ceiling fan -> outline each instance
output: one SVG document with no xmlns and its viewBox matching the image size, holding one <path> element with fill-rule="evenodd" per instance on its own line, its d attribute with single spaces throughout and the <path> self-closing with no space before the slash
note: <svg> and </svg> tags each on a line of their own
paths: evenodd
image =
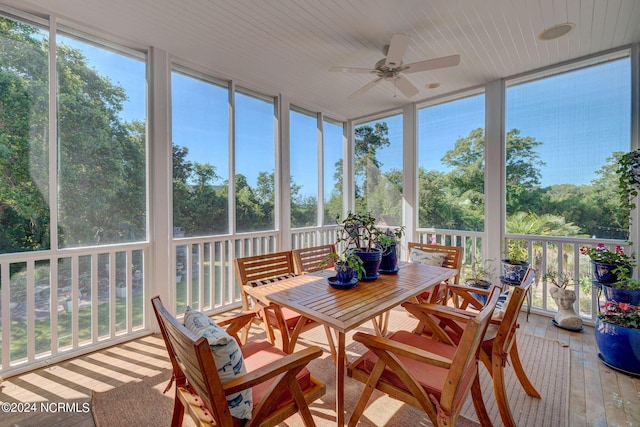
<svg viewBox="0 0 640 427">
<path fill-rule="evenodd" d="M 410 36 L 402 34 L 396 34 L 392 36 L 390 45 L 385 46 L 384 52 L 387 57 L 380 60 L 375 64 L 373 69 L 348 67 L 331 67 L 328 71 L 335 72 L 366 73 L 374 74 L 378 77 L 364 86 L 349 96 L 348 99 L 354 99 L 358 98 L 384 80 L 393 82 L 394 86 L 402 92 L 405 96 L 409 98 L 419 93 L 419 90 L 402 74 L 407 74 L 455 66 L 459 65 L 460 59 L 460 55 L 454 55 L 421 61 L 408 64 L 403 64 L 402 59 L 411 39 Z"/>
</svg>

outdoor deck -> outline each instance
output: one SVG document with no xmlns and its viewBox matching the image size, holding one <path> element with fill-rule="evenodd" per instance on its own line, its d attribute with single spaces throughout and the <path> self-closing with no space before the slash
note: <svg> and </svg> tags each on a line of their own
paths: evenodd
<svg viewBox="0 0 640 427">
<path fill-rule="evenodd" d="M 6 379 L 0 384 L 0 402 L 38 402 L 34 413 L 2 413 L 0 424 L 4 426 L 94 426 L 89 404 L 92 390 L 105 391 L 142 377 L 157 375 L 161 369 L 171 367 L 160 335 L 152 335 L 55 365 Z M 617 426 L 640 425 L 640 420 L 627 415 L 624 410 L 615 404 L 618 395 L 623 401 L 630 401 L 636 418 L 640 415 L 640 380 L 610 370 L 597 360 L 593 327 L 586 327 L 582 333 L 572 333 L 558 329 L 551 325 L 547 317 L 532 314 L 528 322 L 523 312 L 520 321 L 522 332 L 562 342 L 570 347 L 570 363 L 569 426 Z M 42 412 L 39 402 L 45 402 L 49 405 L 60 403 L 78 403 L 70 412 L 60 411 Z"/>
</svg>

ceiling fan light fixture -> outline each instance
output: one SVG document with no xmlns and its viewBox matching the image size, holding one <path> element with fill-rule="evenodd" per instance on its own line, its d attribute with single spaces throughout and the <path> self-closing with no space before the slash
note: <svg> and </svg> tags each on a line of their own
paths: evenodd
<svg viewBox="0 0 640 427">
<path fill-rule="evenodd" d="M 565 35 L 572 31 L 575 26 L 575 24 L 569 22 L 565 22 L 567 23 L 558 24 L 548 28 L 542 31 L 538 36 L 539 40 L 547 41 L 556 39 Z"/>
</svg>

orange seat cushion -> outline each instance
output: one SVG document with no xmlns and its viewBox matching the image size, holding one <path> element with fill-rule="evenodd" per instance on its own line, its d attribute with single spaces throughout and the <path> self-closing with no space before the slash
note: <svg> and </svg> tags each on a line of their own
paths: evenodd
<svg viewBox="0 0 640 427">
<path fill-rule="evenodd" d="M 301 316 L 300 314 L 292 310 L 285 307 L 282 307 L 281 309 L 286 326 L 289 330 L 293 330 L 298 322 Z M 278 323 L 275 313 L 272 309 L 267 309 L 267 317 L 268 315 L 270 325 L 277 327 Z M 307 319 L 306 324 L 313 323 L 314 321 L 310 319 Z"/>
<path fill-rule="evenodd" d="M 262 367 L 267 366 L 286 356 L 286 354 L 266 341 L 254 341 L 246 344 L 241 348 L 248 374 Z M 273 378 L 252 388 L 253 402 L 254 408 L 262 401 L 266 393 L 273 382 Z M 314 385 L 311 380 L 311 375 L 307 368 L 303 368 L 297 375 L 296 378 L 303 392 Z M 275 405 L 276 408 L 280 408 L 292 401 L 292 395 L 287 391 L 280 396 Z"/>
<path fill-rule="evenodd" d="M 402 356 L 397 357 L 404 364 L 411 376 L 417 380 L 429 395 L 433 395 L 439 401 L 449 371 L 447 369 L 425 364 Z M 399 331 L 391 335 L 388 339 L 422 349 L 446 358 L 453 359 L 456 351 L 456 347 L 415 334 L 405 331 Z M 407 387 L 389 367 L 385 367 L 381 380 L 409 392 Z M 371 373 L 378 359 L 374 352 L 368 351 L 357 368 Z M 466 385 L 473 380 L 475 372 L 477 372 L 477 364 L 472 363 L 462 377 L 460 391 L 467 390 Z M 459 393 L 454 407 L 459 407 L 463 402 L 464 393 Z"/>
</svg>

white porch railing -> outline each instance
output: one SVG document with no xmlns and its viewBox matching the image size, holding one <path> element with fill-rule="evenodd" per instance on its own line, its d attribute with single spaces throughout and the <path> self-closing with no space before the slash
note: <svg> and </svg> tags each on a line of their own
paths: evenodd
<svg viewBox="0 0 640 427">
<path fill-rule="evenodd" d="M 147 279 L 153 269 L 156 276 L 168 270 L 151 266 L 149 262 L 150 243 L 140 243 L 89 248 L 20 253 L 0 256 L 0 375 L 11 375 L 121 342 L 148 333 L 146 304 L 152 290 Z M 187 305 L 209 313 L 224 311 L 240 306 L 240 294 L 235 278 L 233 258 L 279 251 L 281 235 L 273 230 L 232 236 L 172 239 L 171 244 L 172 257 L 171 300 L 177 314 L 183 313 Z M 573 289 L 577 295 L 576 309 L 587 324 L 594 324 L 598 308 L 598 288 L 591 285 L 591 264 L 588 258 L 580 254 L 580 247 L 603 243 L 613 249 L 621 241 L 580 238 L 511 235 L 507 238 L 526 241 L 530 260 L 538 275 L 532 297 L 532 311 L 551 316 L 557 309 L 554 302 L 548 295 L 548 285 L 539 279 L 549 270 L 571 273 L 577 280 Z M 417 234 L 421 242 L 429 242 L 433 236 L 438 244 L 462 246 L 464 250 L 464 272 L 482 252 L 483 233 L 445 230 L 421 230 Z M 290 237 L 292 249 L 335 243 L 337 225 L 292 230 Z M 497 272 L 493 283 L 499 283 Z"/>
<path fill-rule="evenodd" d="M 148 291 L 147 277 L 149 270 L 148 260 L 149 243 L 141 243 L 77 249 L 20 253 L 0 256 L 0 335 L 2 339 L 0 366 L 0 374 L 5 375 L 22 371 L 75 356 L 147 333 L 145 321 L 145 302 Z"/>
<path fill-rule="evenodd" d="M 575 284 L 571 289 L 575 291 L 577 297 L 575 305 L 576 311 L 583 319 L 586 324 L 594 324 L 598 313 L 598 307 L 599 287 L 592 285 L 592 269 L 590 259 L 580 253 L 580 247 L 585 246 L 591 247 L 601 242 L 610 249 L 614 249 L 616 245 L 621 245 L 626 253 L 632 253 L 632 248 L 621 241 L 615 240 L 567 237 L 516 235 L 507 235 L 507 239 L 526 242 L 531 265 L 536 271 L 535 284 L 532 288 L 532 311 L 543 315 L 552 316 L 557 310 L 555 303 L 549 296 L 548 287 L 554 285 L 541 281 L 542 276 L 548 271 L 552 271 L 569 273 L 574 279 Z M 438 244 L 460 246 L 464 247 L 464 255 L 462 279 L 464 279 L 464 271 L 470 268 L 474 254 L 479 257 L 482 252 L 483 233 L 446 230 L 424 230 L 418 230 L 420 242 L 428 243 L 434 235 Z M 495 284 L 500 284 L 499 273 L 495 273 L 491 280 Z"/>
</svg>

